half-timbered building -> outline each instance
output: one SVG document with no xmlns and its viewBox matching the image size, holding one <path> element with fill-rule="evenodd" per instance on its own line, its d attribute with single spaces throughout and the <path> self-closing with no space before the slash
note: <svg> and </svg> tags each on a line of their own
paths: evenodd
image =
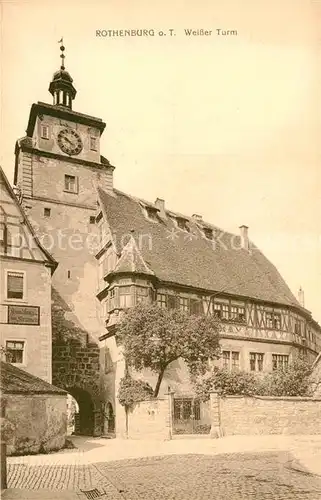
<svg viewBox="0 0 321 500">
<path fill-rule="evenodd" d="M 74 396 L 80 407 L 80 432 L 98 435 L 113 430 L 119 382 L 124 373 L 124 361 L 114 335 L 122 310 L 143 301 L 156 301 L 160 307 L 179 307 L 193 314 L 215 314 L 220 318 L 222 326 L 221 343 L 221 364 L 229 369 L 242 369 L 255 372 L 265 372 L 288 363 L 299 351 L 314 359 L 321 347 L 321 330 L 301 301 L 294 296 L 277 270 L 250 240 L 247 226 L 241 226 L 237 234 L 231 234 L 204 220 L 200 215 L 182 214 L 169 210 L 160 198 L 154 203 L 123 193 L 113 187 L 114 166 L 101 154 L 100 139 L 106 126 L 102 119 L 72 110 L 77 91 L 64 65 L 65 47 L 61 46 L 62 66 L 54 73 L 49 90 L 53 97 L 53 104 L 38 102 L 31 106 L 25 137 L 16 142 L 14 182 L 20 193 L 20 200 L 34 229 L 50 244 L 50 252 L 59 264 L 52 281 L 53 382 Z M 186 369 L 182 363 L 173 363 L 165 375 L 160 393 L 164 393 L 170 385 L 177 393 L 190 394 L 192 390 Z M 50 257 L 43 253 L 36 257 L 11 257 L 9 272 L 23 273 L 35 268 L 49 278 Z M 33 287 L 24 306 L 40 306 L 40 325 L 26 326 L 19 330 L 24 337 L 33 329 L 46 328 L 41 313 L 49 319 L 49 291 L 46 306 L 39 303 L 39 288 L 36 280 L 28 280 L 26 286 Z M 12 298 L 7 296 L 1 303 L 2 319 L 12 342 L 22 340 L 7 320 Z M 20 208 L 11 202 L 17 219 L 25 220 Z M 25 299 L 19 283 L 19 296 L 14 296 L 16 307 Z M 39 349 L 44 349 L 49 335 L 39 343 Z M 145 372 L 144 377 L 152 381 L 153 375 Z M 21 227 L 32 229 L 27 220 Z M 11 190 L 6 196 L 13 198 Z"/>
</svg>

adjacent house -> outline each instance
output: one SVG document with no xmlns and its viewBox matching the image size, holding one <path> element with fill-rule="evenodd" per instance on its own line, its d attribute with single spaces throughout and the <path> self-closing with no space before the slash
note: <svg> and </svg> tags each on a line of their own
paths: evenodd
<svg viewBox="0 0 321 500">
<path fill-rule="evenodd" d="M 39 241 L 18 199 L 10 185 L 2 169 L 0 169 L 0 274 L 0 291 L 1 295 L 0 304 L 0 319 L 1 323 L 0 344 L 7 361 L 48 382 L 52 381 L 52 359 L 51 302 L 51 277 L 57 267 L 57 263 Z"/>
</svg>

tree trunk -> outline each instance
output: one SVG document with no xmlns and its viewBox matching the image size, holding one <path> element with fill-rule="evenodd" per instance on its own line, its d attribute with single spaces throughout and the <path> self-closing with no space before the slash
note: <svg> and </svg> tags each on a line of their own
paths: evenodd
<svg viewBox="0 0 321 500">
<path fill-rule="evenodd" d="M 160 372 L 158 376 L 158 378 L 156 386 L 154 392 L 154 397 L 157 397 L 158 395 L 161 384 L 166 367 L 164 367 Z"/>
</svg>

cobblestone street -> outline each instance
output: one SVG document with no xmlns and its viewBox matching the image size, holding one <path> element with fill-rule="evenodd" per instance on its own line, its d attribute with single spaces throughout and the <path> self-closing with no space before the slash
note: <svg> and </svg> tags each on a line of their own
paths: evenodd
<svg viewBox="0 0 321 500">
<path fill-rule="evenodd" d="M 295 470 L 290 467 L 291 457 L 286 451 L 258 453 L 235 453 L 211 455 L 181 455 L 139 458 L 107 462 L 100 462 L 87 465 L 73 464 L 39 466 L 14 463 L 9 465 L 9 487 L 31 489 L 45 488 L 55 490 L 87 491 L 87 498 L 95 498 L 119 500 L 224 500 L 228 497 L 232 500 L 260 499 L 273 500 L 293 499 L 302 500 L 321 500 L 321 477 Z"/>
</svg>

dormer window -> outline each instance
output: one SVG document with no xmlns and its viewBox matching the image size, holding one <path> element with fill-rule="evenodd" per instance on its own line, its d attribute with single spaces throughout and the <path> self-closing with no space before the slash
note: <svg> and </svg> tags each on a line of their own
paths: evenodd
<svg viewBox="0 0 321 500">
<path fill-rule="evenodd" d="M 149 206 L 145 206 L 145 211 L 148 218 L 155 221 L 158 221 L 157 215 L 158 211 L 156 208 Z"/>
<path fill-rule="evenodd" d="M 188 221 L 185 219 L 180 217 L 176 217 L 176 222 L 178 227 L 183 230 L 189 232 L 190 232 L 190 229 L 187 223 Z"/>
<path fill-rule="evenodd" d="M 41 138 L 43 139 L 47 139 L 48 141 L 49 137 L 49 126 L 47 125 L 43 125 L 42 123 L 41 128 Z"/>
<path fill-rule="evenodd" d="M 203 229 L 204 235 L 207 239 L 212 240 L 213 240 L 213 230 L 210 228 L 204 227 Z"/>
<path fill-rule="evenodd" d="M 97 138 L 92 136 L 90 138 L 90 150 L 95 151 L 97 151 Z"/>
</svg>

